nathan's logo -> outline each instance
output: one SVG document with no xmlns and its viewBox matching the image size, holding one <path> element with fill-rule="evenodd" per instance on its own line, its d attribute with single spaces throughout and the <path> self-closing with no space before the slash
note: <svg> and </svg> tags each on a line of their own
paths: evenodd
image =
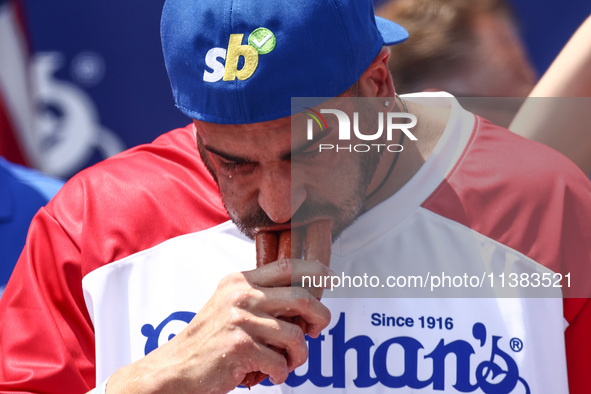
<svg viewBox="0 0 591 394">
<path fill-rule="evenodd" d="M 498 346 L 502 337 L 493 335 L 489 337 L 485 325 L 481 323 L 475 323 L 472 330 L 473 337 L 478 342 L 476 347 L 466 340 L 456 340 L 446 344 L 442 338 L 435 348 L 430 351 L 417 339 L 406 336 L 393 337 L 377 344 L 368 336 L 363 335 L 347 338 L 345 331 L 345 314 L 341 312 L 338 323 L 328 333 L 331 337 L 331 354 L 324 353 L 322 344 L 326 339 L 326 335 L 321 335 L 317 338 L 307 338 L 309 351 L 308 368 L 306 372 L 300 375 L 298 369 L 289 375 L 286 384 L 293 387 L 299 386 L 308 381 L 317 387 L 347 388 L 349 385 L 364 388 L 380 385 L 391 388 L 431 389 L 435 391 L 445 391 L 454 388 L 457 392 L 468 393 L 478 390 L 488 394 L 532 393 L 525 379 L 519 376 L 518 366 L 513 357 Z M 490 356 L 473 367 L 474 355 L 480 353 L 478 348 L 490 348 Z M 346 376 L 353 371 L 346 364 L 352 360 L 350 355 L 346 357 L 347 352 L 354 352 L 356 361 L 356 376 Z M 519 338 L 512 338 L 509 343 L 512 350 L 516 352 L 523 350 L 523 343 Z M 455 364 L 455 381 L 449 381 L 450 374 L 445 370 Z M 332 372 L 321 365 L 323 359 L 332 360 Z M 427 378 L 424 371 L 430 371 L 431 376 Z M 271 385 L 268 380 L 261 384 Z M 403 366 L 402 372 L 397 366 Z M 518 349 L 514 343 L 519 343 Z"/>
<path fill-rule="evenodd" d="M 351 122 L 348 114 L 343 111 L 335 109 L 321 109 L 320 112 L 305 108 L 315 113 L 303 112 L 313 119 L 308 119 L 307 126 L 307 140 L 314 140 L 314 120 L 320 127 L 323 133 L 323 125 L 327 127 L 327 123 L 321 114 L 330 114 L 335 115 L 338 122 L 338 140 L 344 142 L 352 140 L 352 133 L 358 139 L 364 141 L 375 141 L 382 140 L 385 132 L 386 142 L 391 142 L 393 137 L 393 131 L 399 130 L 412 141 L 418 140 L 409 129 L 413 128 L 417 123 L 417 117 L 411 113 L 391 112 L 384 113 L 380 111 L 377 115 L 377 131 L 365 131 L 360 130 L 360 116 L 358 112 L 353 112 L 353 122 Z M 399 152 L 403 150 L 403 146 L 399 144 L 379 143 L 374 143 L 370 144 L 360 144 L 350 145 L 319 144 L 319 152 L 330 150 L 343 151 L 368 152 L 374 149 L 380 151 L 387 150 L 391 152 Z"/>
<path fill-rule="evenodd" d="M 309 355 L 306 372 L 301 368 L 291 373 L 284 384 L 296 388 L 307 382 L 317 387 L 345 388 L 350 387 L 369 388 L 377 385 L 392 388 L 408 388 L 417 390 L 440 391 L 454 390 L 454 392 L 469 393 L 478 391 L 489 394 L 532 393 L 529 385 L 525 379 L 519 375 L 519 367 L 510 352 L 520 352 L 525 348 L 520 338 L 504 339 L 500 336 L 490 335 L 483 323 L 475 323 L 472 328 L 472 338 L 459 339 L 446 343 L 442 338 L 434 348 L 428 349 L 417 339 L 407 336 L 397 336 L 376 343 L 372 337 L 364 335 L 346 337 L 346 314 L 341 313 L 337 324 L 325 334 L 314 339 L 307 337 Z M 156 327 L 146 323 L 141 329 L 141 333 L 146 337 L 145 354 L 157 348 L 159 344 L 171 339 L 174 335 L 171 325 L 185 322 L 176 327 L 177 331 L 190 322 L 196 313 L 190 312 L 174 312 Z M 266 379 L 261 385 L 273 385 Z M 501 346 L 512 349 L 505 352 Z"/>
<path fill-rule="evenodd" d="M 247 45 L 242 45 L 244 34 L 231 34 L 229 40 L 227 49 L 218 47 L 210 49 L 206 55 L 205 60 L 206 65 L 212 70 L 205 70 L 203 76 L 204 82 L 230 81 L 237 79 L 244 80 L 249 78 L 253 75 L 257 68 L 259 60 L 259 55 L 267 54 L 274 50 L 276 43 L 276 38 L 272 32 L 268 29 L 262 27 L 254 30 L 249 36 Z M 238 70 L 239 64 L 240 57 L 244 58 L 242 67 Z"/>
<path fill-rule="evenodd" d="M 173 331 L 166 335 L 166 328 L 168 328 L 175 323 L 183 322 L 188 324 L 196 314 L 194 312 L 184 311 L 179 311 L 173 313 L 169 316 L 156 327 L 150 324 L 144 324 L 141 329 L 141 334 L 147 338 L 144 350 L 144 355 L 146 355 L 160 346 L 159 340 L 165 342 L 172 339 L 177 333 Z"/>
</svg>

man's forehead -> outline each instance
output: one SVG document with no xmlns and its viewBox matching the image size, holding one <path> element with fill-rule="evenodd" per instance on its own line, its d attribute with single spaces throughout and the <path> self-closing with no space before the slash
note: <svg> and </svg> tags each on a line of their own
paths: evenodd
<svg viewBox="0 0 591 394">
<path fill-rule="evenodd" d="M 198 141 L 206 150 L 224 157 L 242 158 L 257 161 L 264 156 L 268 158 L 284 157 L 291 149 L 291 122 L 289 117 L 275 120 L 257 123 L 230 125 L 210 123 L 194 120 L 194 123 Z"/>
<path fill-rule="evenodd" d="M 239 125 L 227 125 L 203 122 L 198 120 L 194 120 L 195 130 L 198 142 L 205 150 L 227 159 L 241 159 L 247 161 L 276 160 L 285 160 L 316 143 L 318 139 L 325 135 L 319 135 L 311 141 L 306 139 L 306 134 L 303 128 L 297 126 L 305 124 L 306 116 L 302 114 L 294 114 L 293 116 L 265 122 Z M 298 134 L 297 130 L 303 131 Z"/>
<path fill-rule="evenodd" d="M 258 123 L 234 124 L 218 124 L 194 119 L 193 123 L 197 132 L 203 136 L 213 136 L 234 135 L 238 136 L 245 135 L 250 135 L 254 133 L 259 133 L 268 135 L 279 132 L 289 132 L 291 127 L 291 116 L 282 118 Z"/>
</svg>

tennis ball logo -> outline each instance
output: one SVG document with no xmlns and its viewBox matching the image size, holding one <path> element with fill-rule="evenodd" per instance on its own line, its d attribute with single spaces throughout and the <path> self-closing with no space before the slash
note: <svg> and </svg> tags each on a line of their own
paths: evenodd
<svg viewBox="0 0 591 394">
<path fill-rule="evenodd" d="M 204 70 L 203 79 L 205 82 L 232 81 L 236 79 L 242 80 L 246 80 L 252 76 L 258 67 L 259 55 L 267 54 L 274 50 L 276 43 L 276 38 L 272 32 L 268 29 L 262 27 L 254 30 L 249 36 L 247 45 L 243 45 L 244 34 L 231 34 L 229 40 L 227 49 L 218 47 L 210 49 L 206 55 L 205 60 L 206 65 L 210 70 Z M 242 68 L 238 69 L 241 56 L 243 60 Z"/>
</svg>

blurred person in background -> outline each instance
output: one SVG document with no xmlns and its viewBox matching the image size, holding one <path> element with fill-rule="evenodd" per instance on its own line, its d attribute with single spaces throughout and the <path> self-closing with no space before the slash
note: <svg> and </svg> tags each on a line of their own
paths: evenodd
<svg viewBox="0 0 591 394">
<path fill-rule="evenodd" d="M 12 271 L 25 244 L 26 236 L 31 220 L 38 210 L 48 202 L 63 185 L 62 181 L 45 175 L 37 171 L 8 161 L 0 156 L 0 298 L 3 292 Z"/>
<path fill-rule="evenodd" d="M 517 23 L 510 4 L 503 0 L 450 0 L 446 1 L 430 0 L 391 0 L 377 10 L 376 15 L 397 21 L 409 31 L 410 39 L 406 42 L 390 48 L 392 52 L 389 65 L 398 93 L 409 93 L 425 91 L 446 91 L 458 97 L 526 97 L 536 83 L 536 74 L 518 32 Z"/>
<path fill-rule="evenodd" d="M 584 118 L 589 102 L 583 99 L 534 99 L 542 97 L 590 97 L 591 91 L 591 17 L 581 26 L 537 84 L 536 75 L 518 31 L 518 24 L 510 4 L 504 0 L 452 0 L 443 2 L 432 0 L 390 0 L 377 9 L 377 15 L 398 21 L 408 29 L 410 37 L 407 42 L 391 47 L 392 55 L 389 64 L 397 90 L 402 93 L 426 91 L 446 91 L 458 97 L 463 106 L 525 137 L 544 143 L 569 157 L 587 174 L 591 174 L 591 134 Z M 525 103 L 519 98 L 534 97 Z"/>
</svg>

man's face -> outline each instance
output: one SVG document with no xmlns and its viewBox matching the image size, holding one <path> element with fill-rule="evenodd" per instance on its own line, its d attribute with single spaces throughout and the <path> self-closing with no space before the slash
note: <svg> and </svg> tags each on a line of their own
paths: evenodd
<svg viewBox="0 0 591 394">
<path fill-rule="evenodd" d="M 304 127 L 299 135 L 291 135 L 291 117 L 271 121 L 242 125 L 221 125 L 194 120 L 199 153 L 207 167 L 217 181 L 224 204 L 231 218 L 244 234 L 253 238 L 257 230 L 274 230 L 279 231 L 302 225 L 320 219 L 330 219 L 334 239 L 363 212 L 366 190 L 379 160 L 379 155 L 342 152 L 336 153 L 318 153 L 318 143 L 336 143 L 337 134 L 335 130 L 308 142 Z"/>
</svg>

